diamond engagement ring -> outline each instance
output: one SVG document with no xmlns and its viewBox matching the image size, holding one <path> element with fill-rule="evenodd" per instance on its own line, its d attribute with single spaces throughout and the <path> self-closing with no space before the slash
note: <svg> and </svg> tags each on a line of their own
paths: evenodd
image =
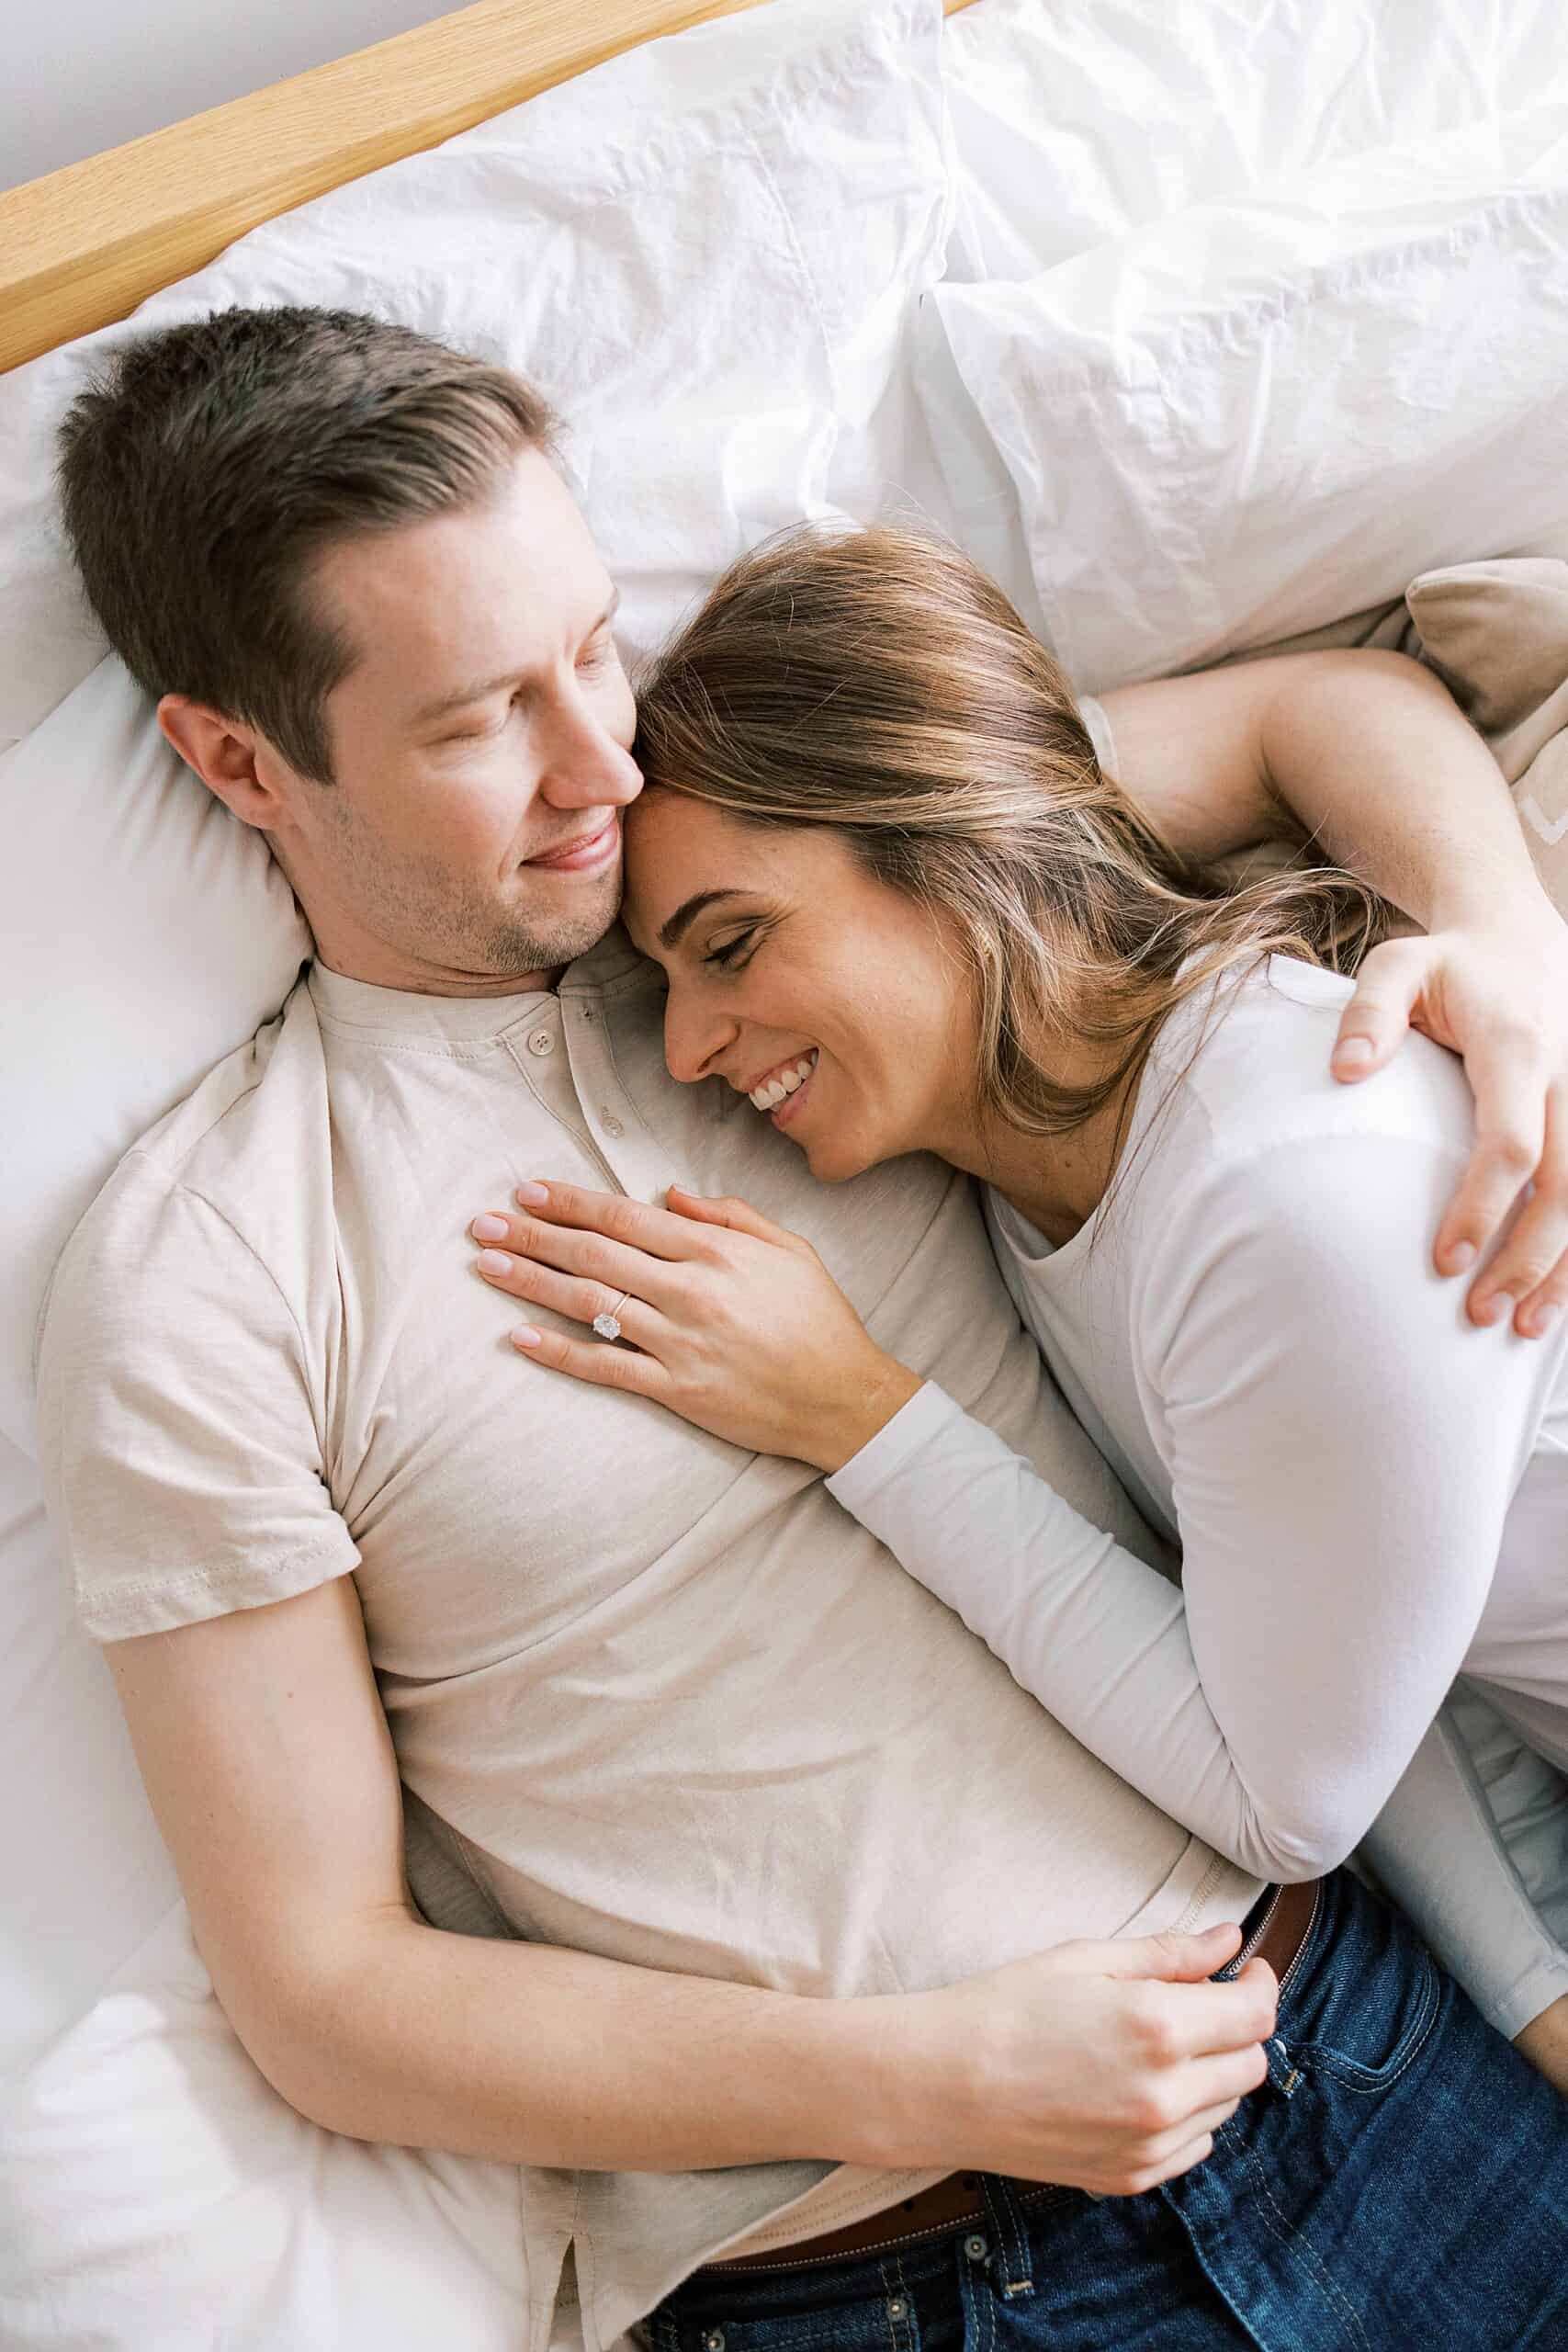
<svg viewBox="0 0 1568 2352">
<path fill-rule="evenodd" d="M 622 1326 L 618 1318 L 618 1309 L 626 1304 L 629 1294 L 623 1292 L 613 1303 L 610 1308 L 598 1314 L 592 1318 L 592 1329 L 599 1336 L 608 1341 L 617 1340 L 622 1335 Z"/>
</svg>

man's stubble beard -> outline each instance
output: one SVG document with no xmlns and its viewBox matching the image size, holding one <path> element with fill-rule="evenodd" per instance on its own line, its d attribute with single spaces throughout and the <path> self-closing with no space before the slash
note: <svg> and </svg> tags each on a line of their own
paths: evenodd
<svg viewBox="0 0 1568 2352">
<path fill-rule="evenodd" d="M 389 944 L 427 964 L 492 978 L 513 973 L 522 976 L 562 968 L 596 944 L 615 922 L 622 893 L 620 864 L 603 876 L 576 887 L 580 906 L 570 912 L 508 907 L 473 888 L 458 891 L 446 875 L 413 865 L 395 875 L 362 854 L 356 858 L 355 897 L 361 914 Z"/>
</svg>

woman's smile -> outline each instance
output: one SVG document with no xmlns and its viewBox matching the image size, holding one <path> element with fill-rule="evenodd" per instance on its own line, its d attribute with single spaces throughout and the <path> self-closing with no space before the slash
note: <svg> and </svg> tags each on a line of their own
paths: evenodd
<svg viewBox="0 0 1568 2352">
<path fill-rule="evenodd" d="M 682 1083 L 721 1077 L 801 1148 L 819 1181 L 840 1182 L 875 1163 L 930 1145 L 943 1128 L 942 1074 L 963 1068 L 964 967 L 928 911 L 872 876 L 841 835 L 828 829 L 760 828 L 677 791 L 653 788 L 627 813 L 626 924 L 636 944 L 663 965 L 669 982 L 665 1023 L 666 1065 Z"/>
<path fill-rule="evenodd" d="M 774 1125 L 783 1126 L 795 1114 L 814 1075 L 819 1057 L 819 1049 L 815 1047 L 779 1065 L 743 1090 L 756 1109 L 774 1116 Z"/>
</svg>

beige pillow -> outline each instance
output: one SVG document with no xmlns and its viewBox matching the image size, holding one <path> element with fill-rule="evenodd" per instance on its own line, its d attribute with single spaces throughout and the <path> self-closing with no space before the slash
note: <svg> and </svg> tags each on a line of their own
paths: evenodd
<svg viewBox="0 0 1568 2352">
<path fill-rule="evenodd" d="M 1513 558 L 1446 568 L 1422 574 L 1405 595 L 1420 650 L 1485 738 L 1507 781 L 1537 868 L 1558 910 L 1568 915 L 1568 562 L 1557 558 Z"/>
</svg>

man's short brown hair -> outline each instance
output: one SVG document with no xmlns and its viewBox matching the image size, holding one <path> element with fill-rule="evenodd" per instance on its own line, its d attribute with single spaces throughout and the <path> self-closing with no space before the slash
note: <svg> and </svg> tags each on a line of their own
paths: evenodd
<svg viewBox="0 0 1568 2352">
<path fill-rule="evenodd" d="M 307 576 L 312 559 L 331 542 L 483 503 L 525 448 L 551 448 L 556 423 L 545 401 L 517 376 L 400 326 L 349 312 L 301 307 L 230 310 L 135 339 L 73 404 L 61 431 L 59 475 L 67 532 L 91 603 L 115 650 L 150 694 L 182 693 L 260 729 L 298 772 L 325 783 L 332 773 L 324 700 L 358 658 L 339 627 L 311 602 Z"/>
</svg>

